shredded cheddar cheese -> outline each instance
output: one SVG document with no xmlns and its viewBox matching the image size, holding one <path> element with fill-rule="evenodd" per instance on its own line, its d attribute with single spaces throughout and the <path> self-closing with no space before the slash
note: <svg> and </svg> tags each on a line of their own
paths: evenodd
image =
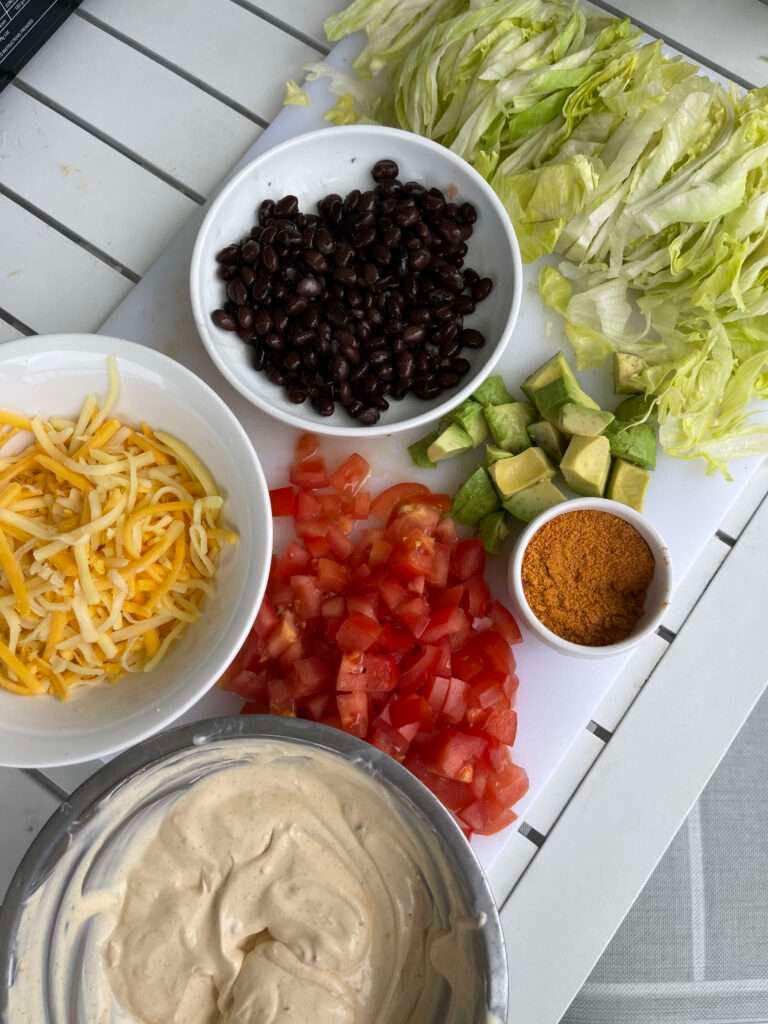
<svg viewBox="0 0 768 1024">
<path fill-rule="evenodd" d="M 127 672 L 149 671 L 156 667 L 185 628 L 199 617 L 223 545 L 237 541 L 237 535 L 217 522 L 224 502 L 209 471 L 185 442 L 142 423 L 139 428 L 128 427 L 113 415 L 119 398 L 119 378 L 114 358 L 108 359 L 109 389 L 103 404 L 88 395 L 76 419 L 28 417 L 14 411 L 0 410 L 0 688 L 24 696 L 47 694 L 66 700 L 73 687 L 114 682 Z M 11 441 L 21 441 L 20 435 L 32 436 L 25 448 L 5 455 Z"/>
</svg>

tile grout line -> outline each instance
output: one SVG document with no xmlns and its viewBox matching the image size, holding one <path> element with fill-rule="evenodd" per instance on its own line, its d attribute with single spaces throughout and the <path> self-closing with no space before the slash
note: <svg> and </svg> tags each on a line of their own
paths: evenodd
<svg viewBox="0 0 768 1024">
<path fill-rule="evenodd" d="M 275 27 L 326 56 L 330 53 L 330 49 L 321 41 L 317 40 L 297 29 L 281 19 L 265 11 L 256 4 L 252 3 L 248 0 L 230 0 L 237 6 L 255 15 Z"/>
<path fill-rule="evenodd" d="M 178 65 L 158 54 L 86 11 L 78 8 L 74 14 L 168 70 L 257 125 L 263 128 L 268 127 L 269 122 L 244 106 L 185 70 Z"/>
<path fill-rule="evenodd" d="M 154 164 L 146 160 L 133 151 L 25 82 L 22 77 L 17 77 L 11 85 L 84 131 L 185 196 L 199 205 L 204 205 L 206 198 Z"/>
<path fill-rule="evenodd" d="M 11 189 L 0 183 L 0 195 L 10 200 L 65 237 L 83 249 L 135 285 L 142 279 L 139 275 L 91 243 L 59 221 L 42 210 Z"/>
<path fill-rule="evenodd" d="M 729 71 L 717 63 L 646 23 L 633 16 L 629 16 L 618 7 L 603 0 L 588 0 L 595 6 L 621 19 L 627 19 L 647 34 L 662 41 L 671 47 L 703 66 L 748 90 L 756 89 L 755 84 L 733 72 Z"/>
<path fill-rule="evenodd" d="M 22 334 L 26 336 L 32 336 L 38 333 L 25 323 L 14 316 L 4 308 L 0 307 L 0 319 L 10 326 L 17 330 Z"/>
<path fill-rule="evenodd" d="M 688 835 L 690 888 L 691 892 L 691 945 L 692 979 L 697 982 L 705 980 L 706 972 L 706 913 L 701 808 L 700 800 L 697 800 L 687 818 L 686 825 Z"/>
<path fill-rule="evenodd" d="M 20 770 L 26 775 L 36 781 L 39 786 L 47 791 L 61 802 L 68 800 L 69 794 L 44 774 L 44 772 L 38 769 L 33 769 L 25 768 Z"/>
</svg>

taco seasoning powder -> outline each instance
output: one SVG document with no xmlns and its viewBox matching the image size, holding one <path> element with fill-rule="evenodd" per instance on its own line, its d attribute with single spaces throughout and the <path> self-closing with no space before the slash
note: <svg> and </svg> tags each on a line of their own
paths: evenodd
<svg viewBox="0 0 768 1024">
<path fill-rule="evenodd" d="M 541 623 L 563 639 L 586 646 L 603 646 L 624 640 L 632 631 L 643 613 L 646 593 L 654 573 L 655 559 L 646 541 L 632 525 L 612 513 L 590 510 L 576 510 L 555 516 L 536 532 L 527 546 L 522 565 L 522 585 L 530 608 Z"/>
</svg>

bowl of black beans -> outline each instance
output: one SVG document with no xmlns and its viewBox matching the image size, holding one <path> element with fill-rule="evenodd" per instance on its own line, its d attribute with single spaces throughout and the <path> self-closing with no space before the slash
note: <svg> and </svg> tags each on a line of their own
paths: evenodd
<svg viewBox="0 0 768 1024">
<path fill-rule="evenodd" d="M 521 301 L 522 271 L 517 239 L 504 207 L 489 185 L 469 164 L 439 144 L 410 133 L 374 125 L 354 125 L 311 132 L 270 149 L 245 167 L 224 189 L 211 206 L 196 240 L 191 269 L 192 306 L 198 330 L 210 357 L 230 383 L 255 405 L 293 426 L 341 436 L 381 434 L 418 427 L 441 416 L 471 394 L 495 366 L 513 332 Z"/>
</svg>

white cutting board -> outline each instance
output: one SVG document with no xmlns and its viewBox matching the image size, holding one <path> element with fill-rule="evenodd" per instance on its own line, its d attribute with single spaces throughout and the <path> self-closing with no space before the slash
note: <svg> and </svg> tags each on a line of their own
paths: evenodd
<svg viewBox="0 0 768 1024">
<path fill-rule="evenodd" d="M 190 221 L 101 328 L 101 333 L 143 343 L 167 353 L 199 374 L 226 400 L 251 436 L 271 486 L 285 485 L 296 432 L 253 407 L 223 379 L 210 361 L 197 334 L 189 307 L 188 276 L 191 251 L 204 210 Z M 522 820 L 528 804 L 539 795 L 574 739 L 583 731 L 626 662 L 626 657 L 593 660 L 571 659 L 558 654 L 529 635 L 515 650 L 521 683 L 518 697 L 519 733 L 513 756 L 529 773 L 532 788 L 516 809 Z M 661 456 L 647 498 L 646 511 L 670 547 L 675 580 L 682 579 L 757 466 L 757 459 L 733 465 L 734 482 L 704 475 L 703 466 Z M 536 288 L 539 263 L 525 268 L 525 285 L 519 322 L 498 367 L 510 388 L 561 347 L 567 353 L 569 346 L 557 317 L 544 309 Z M 479 461 L 470 453 L 431 471 L 418 471 L 411 463 L 405 447 L 425 431 L 418 431 L 387 438 L 342 442 L 328 439 L 327 452 L 343 454 L 355 448 L 373 464 L 375 488 L 404 479 L 420 479 L 436 490 L 454 490 Z M 303 132 L 327 126 L 322 115 L 332 101 L 323 82 L 310 84 L 311 107 L 286 107 L 243 158 L 238 168 L 270 147 Z M 181 720 L 190 721 L 238 710 L 240 701 L 215 689 Z M 608 408 L 613 400 L 608 373 L 593 371 L 581 376 L 588 392 Z M 475 841 L 476 850 L 486 870 L 503 852 L 508 833 Z M 345 67 L 359 50 L 359 40 L 351 38 L 338 44 L 328 60 L 336 67 Z M 498 597 L 505 598 L 506 556 L 489 559 L 489 574 Z"/>
</svg>

